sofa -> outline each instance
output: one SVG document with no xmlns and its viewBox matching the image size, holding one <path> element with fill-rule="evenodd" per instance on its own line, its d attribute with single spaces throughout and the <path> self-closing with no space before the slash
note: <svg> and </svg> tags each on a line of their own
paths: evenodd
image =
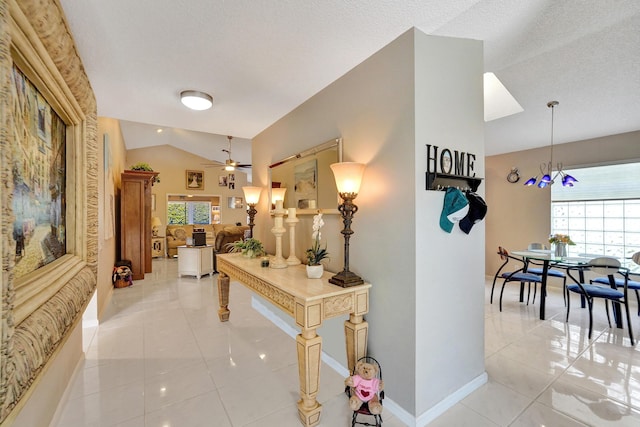
<svg viewBox="0 0 640 427">
<path fill-rule="evenodd" d="M 246 233 L 249 229 L 249 226 L 239 226 L 232 224 L 196 224 L 196 228 L 204 229 L 206 236 L 206 244 L 214 247 L 214 252 L 228 252 L 228 248 L 224 245 L 243 239 Z M 169 257 L 173 257 L 177 256 L 177 248 L 187 244 L 187 239 L 192 236 L 194 225 L 181 225 L 171 224 L 166 226 L 166 241 L 167 253 Z"/>
</svg>

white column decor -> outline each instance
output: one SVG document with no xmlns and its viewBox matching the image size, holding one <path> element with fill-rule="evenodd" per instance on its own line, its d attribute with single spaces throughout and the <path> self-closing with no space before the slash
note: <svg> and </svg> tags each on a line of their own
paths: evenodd
<svg viewBox="0 0 640 427">
<path fill-rule="evenodd" d="M 282 237 L 286 230 L 283 224 L 283 218 L 286 211 L 284 210 L 283 205 L 283 200 L 276 200 L 276 208 L 274 211 L 274 226 L 271 231 L 275 235 L 276 239 L 276 252 L 275 257 L 271 260 L 270 265 L 271 268 L 286 268 L 288 265 L 286 261 L 282 255 Z"/>
<path fill-rule="evenodd" d="M 295 255 L 295 228 L 299 220 L 296 215 L 296 208 L 288 208 L 288 216 L 285 221 L 289 227 L 290 248 L 290 252 L 289 256 L 285 262 L 289 265 L 297 265 L 301 264 L 301 260 Z"/>
</svg>

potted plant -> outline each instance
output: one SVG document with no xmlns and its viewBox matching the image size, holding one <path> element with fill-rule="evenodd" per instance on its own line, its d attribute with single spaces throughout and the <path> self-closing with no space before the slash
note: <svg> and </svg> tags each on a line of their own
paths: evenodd
<svg viewBox="0 0 640 427">
<path fill-rule="evenodd" d="M 307 266 L 306 264 L 307 276 L 310 278 L 318 278 L 322 277 L 324 268 L 321 261 L 329 256 L 325 246 L 323 249 L 320 245 L 321 234 L 320 230 L 324 223 L 322 219 L 322 213 L 315 215 L 313 221 L 313 230 L 312 237 L 314 240 L 312 247 L 306 250 Z"/>
<path fill-rule="evenodd" d="M 240 240 L 232 243 L 228 243 L 227 246 L 229 248 L 229 252 L 239 252 L 248 257 L 252 258 L 263 255 L 265 253 L 264 251 L 263 244 L 257 239 L 253 238 L 249 238 L 245 240 Z"/>
<path fill-rule="evenodd" d="M 154 172 L 154 171 L 148 163 L 144 162 L 139 162 L 131 166 L 130 165 L 130 170 L 137 171 L 143 171 Z M 156 183 L 157 181 L 159 184 L 160 180 L 159 175 L 157 175 L 152 179 L 152 184 Z"/>
</svg>

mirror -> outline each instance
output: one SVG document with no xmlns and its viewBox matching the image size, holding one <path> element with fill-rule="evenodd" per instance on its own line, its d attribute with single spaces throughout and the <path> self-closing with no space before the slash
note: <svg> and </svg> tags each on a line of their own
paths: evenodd
<svg viewBox="0 0 640 427">
<path fill-rule="evenodd" d="M 272 188 L 286 188 L 284 200 L 284 208 L 296 208 L 298 214 L 315 214 L 320 211 L 324 213 L 339 213 L 337 208 L 340 202 L 330 164 L 342 161 L 342 138 L 334 138 L 324 143 L 288 157 L 269 166 L 270 184 L 269 199 L 272 200 Z"/>
</svg>

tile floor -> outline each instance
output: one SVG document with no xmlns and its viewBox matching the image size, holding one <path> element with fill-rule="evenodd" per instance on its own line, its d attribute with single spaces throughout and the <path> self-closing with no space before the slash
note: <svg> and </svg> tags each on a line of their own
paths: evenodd
<svg viewBox="0 0 640 427">
<path fill-rule="evenodd" d="M 225 426 L 299 427 L 295 404 L 298 394 L 296 355 L 292 339 L 251 307 L 251 295 L 243 286 L 231 286 L 233 304 L 231 322 L 221 324 L 217 317 L 217 297 L 213 279 L 177 278 L 176 260 L 158 259 L 144 281 L 136 281 L 133 287 L 116 290 L 99 329 L 86 331 L 86 357 L 71 384 L 53 427 L 180 427 Z M 500 314 L 497 304 L 487 304 L 490 286 L 488 281 L 485 323 L 485 356 L 489 382 L 432 422 L 429 426 L 552 426 L 640 426 L 640 350 L 630 347 L 626 331 L 609 330 L 602 305 L 596 307 L 594 338 L 590 341 L 586 338 L 587 313 L 573 305 L 569 324 L 564 322 L 564 309 L 561 292 L 551 289 L 548 299 L 546 322 L 537 319 L 538 304 L 526 306 L 517 301 L 517 286 L 509 284 L 504 297 L 504 311 Z M 343 377 L 323 363 L 319 399 L 323 405 L 322 426 L 348 426 L 351 419 L 343 389 Z M 383 426 L 399 427 L 405 425 L 386 411 Z M 640 336 L 640 320 L 633 306 L 634 331 Z"/>
</svg>

